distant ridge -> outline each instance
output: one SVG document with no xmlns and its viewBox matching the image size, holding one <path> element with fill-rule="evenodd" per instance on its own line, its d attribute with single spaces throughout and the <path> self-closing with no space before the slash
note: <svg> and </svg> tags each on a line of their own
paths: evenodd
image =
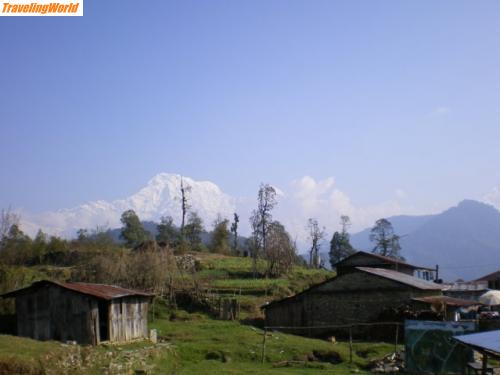
<svg viewBox="0 0 500 375">
<path fill-rule="evenodd" d="M 473 200 L 464 200 L 457 205 L 439 214 L 420 216 L 399 216 L 389 217 L 388 220 L 392 223 L 396 233 L 401 236 L 402 254 L 408 261 L 429 266 L 440 265 L 441 275 L 444 279 L 451 281 L 458 279 L 472 280 L 500 269 L 500 213 L 494 206 Z M 354 247 L 361 250 L 370 251 L 374 245 L 369 241 L 370 227 L 351 236 L 351 241 Z"/>
</svg>

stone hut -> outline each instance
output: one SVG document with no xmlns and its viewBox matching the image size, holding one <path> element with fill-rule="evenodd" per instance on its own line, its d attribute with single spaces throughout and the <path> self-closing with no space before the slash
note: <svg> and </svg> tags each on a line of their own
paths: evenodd
<svg viewBox="0 0 500 375">
<path fill-rule="evenodd" d="M 17 322 L 17 335 L 42 340 L 76 341 L 81 344 L 89 344 L 96 345 L 103 342 L 122 342 L 148 337 L 147 319 L 149 303 L 153 295 L 146 293 L 109 285 L 84 283 L 77 282 L 63 283 L 51 281 L 38 281 L 28 287 L 4 294 L 2 298 L 15 298 Z"/>
<path fill-rule="evenodd" d="M 409 305 L 414 298 L 442 295 L 442 286 L 392 269 L 368 267 L 344 267 L 342 271 L 335 277 L 293 296 L 267 304 L 262 308 L 265 312 L 265 324 L 269 327 L 305 327 L 343 325 L 380 321 L 382 313 L 389 309 Z"/>
</svg>

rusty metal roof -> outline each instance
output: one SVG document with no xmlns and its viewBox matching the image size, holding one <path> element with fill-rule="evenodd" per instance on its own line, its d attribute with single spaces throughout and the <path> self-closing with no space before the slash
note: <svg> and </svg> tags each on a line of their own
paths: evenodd
<svg viewBox="0 0 500 375">
<path fill-rule="evenodd" d="M 442 290 L 443 286 L 439 284 L 423 280 L 416 277 L 392 270 L 388 269 L 368 267 L 354 267 L 361 271 L 369 273 L 377 276 L 395 281 L 418 289 L 425 290 Z"/>
<path fill-rule="evenodd" d="M 31 290 L 49 285 L 55 285 L 68 290 L 106 300 L 111 300 L 124 297 L 136 296 L 141 297 L 152 297 L 153 294 L 124 288 L 116 286 L 103 284 L 97 284 L 77 282 L 71 282 L 65 283 L 46 280 L 42 280 L 34 283 L 28 287 L 10 292 L 2 295 L 1 297 L 7 298 L 14 297 L 20 294 L 23 294 Z"/>
<path fill-rule="evenodd" d="M 414 298 L 411 300 L 431 304 L 444 304 L 449 306 L 466 307 L 466 306 L 483 305 L 479 302 L 475 301 L 456 298 L 451 297 L 447 296 L 431 296 L 425 297 Z"/>
</svg>

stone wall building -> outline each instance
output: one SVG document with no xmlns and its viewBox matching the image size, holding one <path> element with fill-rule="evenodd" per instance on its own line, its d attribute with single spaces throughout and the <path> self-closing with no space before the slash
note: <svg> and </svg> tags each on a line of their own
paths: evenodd
<svg viewBox="0 0 500 375">
<path fill-rule="evenodd" d="M 387 269 L 364 267 L 354 267 L 333 278 L 312 287 L 298 294 L 263 306 L 265 313 L 265 324 L 269 327 L 307 327 L 337 325 L 342 325 L 380 321 L 381 315 L 387 310 L 411 303 L 413 298 L 441 295 L 441 285 L 418 279 L 410 275 Z"/>
<path fill-rule="evenodd" d="M 40 340 L 75 341 L 82 344 L 90 344 L 94 345 L 104 342 L 125 342 L 135 339 L 148 337 L 147 319 L 148 307 L 152 294 L 131 290 L 109 285 L 82 283 L 62 283 L 50 281 L 39 281 L 26 288 L 4 294 L 2 298 L 15 298 L 18 335 Z"/>
</svg>

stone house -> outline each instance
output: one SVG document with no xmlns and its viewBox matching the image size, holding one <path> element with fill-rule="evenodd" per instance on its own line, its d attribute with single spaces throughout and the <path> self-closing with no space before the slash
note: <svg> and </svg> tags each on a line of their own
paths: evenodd
<svg viewBox="0 0 500 375">
<path fill-rule="evenodd" d="M 413 298 L 441 295 L 441 285 L 419 279 L 409 275 L 388 269 L 365 267 L 355 267 L 335 277 L 293 296 L 277 301 L 272 302 L 264 306 L 266 326 L 303 327 L 352 324 L 379 321 L 381 315 L 385 310 L 402 306 L 410 303 Z"/>
<path fill-rule="evenodd" d="M 149 302 L 154 295 L 146 293 L 109 285 L 73 282 L 65 283 L 44 280 L 33 283 L 31 286 L 4 294 L 2 298 L 15 298 L 17 326 L 17 335 L 42 340 L 76 341 L 81 344 L 89 344 L 96 345 L 103 342 L 124 342 L 136 339 L 148 337 L 147 319 Z"/>
</svg>

